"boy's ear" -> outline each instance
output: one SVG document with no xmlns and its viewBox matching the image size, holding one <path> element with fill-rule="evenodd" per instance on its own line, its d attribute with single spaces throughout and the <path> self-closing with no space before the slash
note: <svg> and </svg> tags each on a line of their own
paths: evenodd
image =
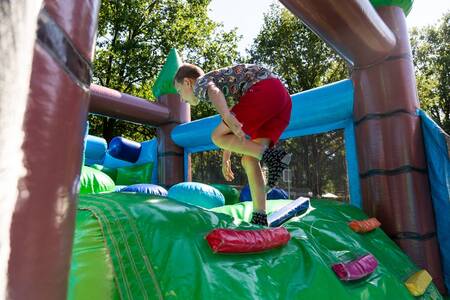
<svg viewBox="0 0 450 300">
<path fill-rule="evenodd" d="M 192 87 L 194 86 L 194 82 L 195 82 L 193 79 L 189 78 L 185 77 L 187 78 L 184 78 L 183 83 L 185 83 L 188 87 Z"/>
</svg>

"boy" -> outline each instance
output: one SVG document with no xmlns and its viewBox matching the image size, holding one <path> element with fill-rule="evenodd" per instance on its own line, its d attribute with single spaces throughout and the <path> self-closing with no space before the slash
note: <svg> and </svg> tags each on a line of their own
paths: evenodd
<svg viewBox="0 0 450 300">
<path fill-rule="evenodd" d="M 247 176 L 253 201 L 253 208 L 252 223 L 267 226 L 265 183 L 260 161 L 267 165 L 269 173 L 268 178 L 268 186 L 273 187 L 290 162 L 291 156 L 282 149 L 273 147 L 277 142 L 280 136 L 289 123 L 292 105 L 290 95 L 276 75 L 262 66 L 242 64 L 213 71 L 206 74 L 197 66 L 190 64 L 183 64 L 178 70 L 174 79 L 175 88 L 184 101 L 192 105 L 196 105 L 201 101 L 211 101 L 222 118 L 221 122 L 212 134 L 212 142 L 223 150 L 222 172 L 226 180 L 230 181 L 234 179 L 230 160 L 231 152 L 243 155 L 241 162 Z M 226 101 L 226 97 L 232 97 L 236 103 L 230 111 Z"/>
</svg>

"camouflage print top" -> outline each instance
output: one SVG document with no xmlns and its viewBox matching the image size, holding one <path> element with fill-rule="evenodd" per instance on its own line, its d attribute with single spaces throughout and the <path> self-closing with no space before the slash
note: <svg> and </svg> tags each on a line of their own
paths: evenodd
<svg viewBox="0 0 450 300">
<path fill-rule="evenodd" d="M 198 78 L 195 83 L 193 90 L 195 96 L 201 101 L 209 101 L 207 91 L 208 84 L 212 82 L 221 90 L 226 98 L 231 98 L 236 102 L 238 102 L 240 97 L 244 95 L 253 85 L 262 80 L 272 78 L 278 78 L 276 75 L 266 68 L 260 66 L 248 64 L 240 64 L 234 66 L 220 69 L 210 72 Z"/>
</svg>

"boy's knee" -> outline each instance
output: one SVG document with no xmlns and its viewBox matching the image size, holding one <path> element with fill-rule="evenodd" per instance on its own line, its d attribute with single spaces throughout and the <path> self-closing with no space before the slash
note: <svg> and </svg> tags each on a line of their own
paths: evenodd
<svg viewBox="0 0 450 300">
<path fill-rule="evenodd" d="M 217 146 L 218 146 L 219 139 L 220 135 L 216 132 L 218 131 L 213 131 L 213 133 L 211 135 L 211 139 L 213 143 Z"/>
<path fill-rule="evenodd" d="M 241 164 L 244 168 L 244 169 L 250 166 L 254 165 L 258 163 L 258 160 L 255 158 L 250 156 L 244 155 L 241 159 Z"/>
<path fill-rule="evenodd" d="M 216 128 L 211 134 L 211 139 L 214 144 L 215 145 L 219 147 L 220 147 L 220 139 L 222 136 L 222 135 Z"/>
</svg>

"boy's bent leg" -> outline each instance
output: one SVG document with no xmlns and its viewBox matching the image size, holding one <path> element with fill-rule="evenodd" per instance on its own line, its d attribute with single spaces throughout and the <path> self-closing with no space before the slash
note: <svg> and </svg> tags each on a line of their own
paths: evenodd
<svg viewBox="0 0 450 300">
<path fill-rule="evenodd" d="M 267 217 L 265 213 L 266 207 L 266 198 L 264 177 L 259 161 L 253 157 L 249 156 L 243 156 L 241 162 L 247 176 L 252 197 L 253 207 L 253 212 L 252 223 L 263 225 L 267 225 Z M 262 138 L 253 140 L 256 143 L 264 146 L 268 146 L 270 142 L 270 139 Z"/>
<path fill-rule="evenodd" d="M 259 143 L 245 139 L 241 140 L 235 135 L 232 132 L 222 121 L 216 128 L 213 132 L 211 137 L 214 144 L 223 149 L 236 153 L 252 157 L 260 160 L 264 151 L 267 147 L 267 145 Z"/>
<path fill-rule="evenodd" d="M 266 200 L 264 188 L 265 184 L 263 174 L 258 160 L 252 157 L 248 156 L 243 156 L 241 160 L 242 165 L 246 173 L 248 180 L 251 194 L 253 203 L 253 211 L 264 212 L 265 210 L 265 200 Z"/>
<path fill-rule="evenodd" d="M 283 170 L 289 165 L 290 159 L 290 155 L 282 149 L 268 148 L 271 142 L 273 143 L 277 140 L 279 136 L 271 139 L 266 137 L 262 138 L 258 137 L 250 141 L 246 139 L 242 140 L 235 136 L 231 131 L 224 123 L 220 123 L 214 131 L 212 137 L 214 144 L 223 149 L 236 153 L 253 157 L 260 160 L 268 166 L 269 170 L 269 177 L 268 184 L 272 189 L 276 184 L 278 179 L 281 175 Z M 265 143 L 258 143 L 259 140 L 265 140 Z M 287 123 L 283 126 L 286 127 Z"/>
</svg>

